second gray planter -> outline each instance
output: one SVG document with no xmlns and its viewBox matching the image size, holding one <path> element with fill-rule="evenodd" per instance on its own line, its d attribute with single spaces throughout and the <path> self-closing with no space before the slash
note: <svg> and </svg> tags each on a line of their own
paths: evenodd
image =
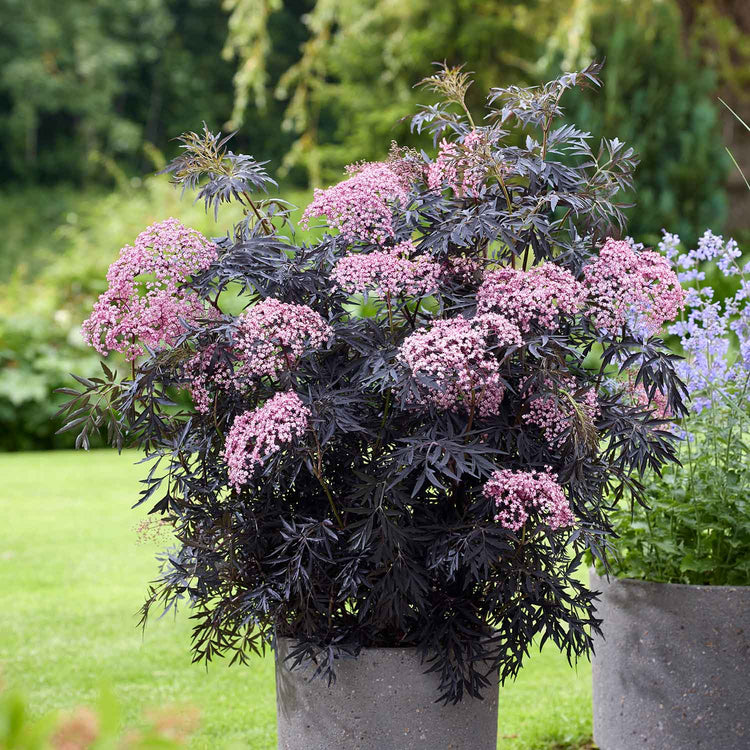
<svg viewBox="0 0 750 750">
<path fill-rule="evenodd" d="M 418 748 L 433 750 L 497 750 L 498 679 L 486 693 L 483 701 L 466 696 L 460 704 L 446 706 L 435 702 L 438 695 L 438 677 L 434 674 L 425 674 L 426 666 L 421 663 L 415 648 L 365 648 L 357 659 L 340 660 L 336 668 L 337 680 L 330 688 L 325 680 L 313 679 L 301 669 L 290 671 L 284 660 L 291 643 L 286 639 L 279 639 L 276 661 L 278 740 L 278 750 L 414 750 Z"/>
<path fill-rule="evenodd" d="M 591 571 L 591 589 L 603 592 L 596 610 L 602 621 L 604 640 L 596 638 L 593 665 L 594 740 L 602 750 L 750 750 L 750 587 L 698 586 L 653 583 L 624 579 L 603 579 Z"/>
</svg>

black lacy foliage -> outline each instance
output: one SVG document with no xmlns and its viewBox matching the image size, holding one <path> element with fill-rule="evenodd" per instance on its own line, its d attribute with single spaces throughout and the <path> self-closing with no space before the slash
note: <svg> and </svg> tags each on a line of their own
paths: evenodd
<svg viewBox="0 0 750 750">
<path fill-rule="evenodd" d="M 623 367 L 634 368 L 649 395 L 659 388 L 675 414 L 682 414 L 682 388 L 662 341 L 598 332 L 584 315 L 562 316 L 554 333 L 533 327 L 519 349 L 497 352 L 507 389 L 499 414 L 489 417 L 407 406 L 414 382 L 395 357 L 404 338 L 431 319 L 474 314 L 479 277 L 445 282 L 429 300 L 393 299 L 390 326 L 384 310 L 371 317 L 352 315 L 352 300 L 331 281 L 332 264 L 351 251 L 369 252 L 378 248 L 328 234 L 315 246 L 298 246 L 278 232 L 277 206 L 254 202 L 249 195 L 270 181 L 259 162 L 224 151 L 224 142 L 209 134 L 185 136 L 186 154 L 168 168 L 179 183 L 198 188 L 209 206 L 234 198 L 247 206 L 247 219 L 219 244 L 218 261 L 191 281 L 195 291 L 214 306 L 222 293 L 243 295 L 249 305 L 264 297 L 311 306 L 334 330 L 327 347 L 306 352 L 291 373 L 256 380 L 251 389 L 213 389 L 208 415 L 185 406 L 184 359 L 212 345 L 214 363 L 232 363 L 233 316 L 226 314 L 189 330 L 171 347 L 147 353 L 131 378 L 80 379 L 81 391 L 70 390 L 69 427 L 81 430 L 80 445 L 94 429 L 106 431 L 113 445 L 143 448 L 151 465 L 139 500 L 173 523 L 177 545 L 164 555 L 160 577 L 150 590 L 143 612 L 189 604 L 194 619 L 193 648 L 195 661 L 227 654 L 240 663 L 281 635 L 296 638 L 295 661 L 315 660 L 318 674 L 333 678 L 336 659 L 370 646 L 416 646 L 439 677 L 444 701 L 480 695 L 498 668 L 501 681 L 516 676 L 533 642 L 553 642 L 572 661 L 591 652 L 591 633 L 598 628 L 592 593 L 580 580 L 585 554 L 606 555 L 609 505 L 626 490 L 640 500 L 639 473 L 674 459 L 673 437 L 649 408 L 632 406 L 617 389 L 604 390 L 603 382 Z M 631 150 L 615 139 L 592 148 L 590 135 L 569 125 L 556 126 L 562 93 L 573 85 L 598 85 L 596 66 L 537 88 L 492 90 L 487 125 L 476 128 L 462 105 L 467 79 L 459 70 L 442 70 L 427 82 L 444 96 L 443 103 L 422 109 L 413 126 L 460 143 L 473 129 L 481 133 L 484 184 L 475 196 L 431 191 L 416 180 L 406 206 L 393 205 L 394 242 L 414 237 L 419 251 L 440 262 L 461 256 L 492 266 L 552 261 L 577 275 L 605 237 L 622 230 L 623 216 L 616 195 L 629 184 L 636 161 Z M 309 436 L 268 459 L 240 492 L 229 489 L 223 442 L 236 416 L 291 388 L 312 412 Z M 481 490 L 495 469 L 540 470 L 547 466 L 557 473 L 576 517 L 575 527 L 553 531 L 533 516 L 517 534 L 493 520 L 497 509 Z M 573 418 L 561 442 L 552 448 L 538 428 L 524 420 L 520 382 L 550 384 L 553 392 L 570 378 L 598 392 L 599 416 Z M 507 134 L 520 130 L 528 134 L 523 147 L 505 144 Z"/>
</svg>

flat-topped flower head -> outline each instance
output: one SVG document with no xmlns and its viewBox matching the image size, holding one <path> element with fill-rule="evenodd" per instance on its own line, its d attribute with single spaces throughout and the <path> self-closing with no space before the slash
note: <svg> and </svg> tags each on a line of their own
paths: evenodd
<svg viewBox="0 0 750 750">
<path fill-rule="evenodd" d="M 517 346 L 523 346 L 523 336 L 518 326 L 503 315 L 498 313 L 482 313 L 475 316 L 472 320 L 473 326 L 483 334 L 486 340 L 496 342 L 500 347 Z"/>
<path fill-rule="evenodd" d="M 653 335 L 661 329 L 664 323 L 675 319 L 684 305 L 685 294 L 667 258 L 653 251 L 637 251 L 630 242 L 607 238 L 597 258 L 583 267 L 584 283 L 588 292 L 591 319 L 597 327 L 611 333 L 627 328 L 647 336 Z"/>
<path fill-rule="evenodd" d="M 568 429 L 582 417 L 592 423 L 599 415 L 599 409 L 596 390 L 590 387 L 582 394 L 578 394 L 578 386 L 574 377 L 567 377 L 562 379 L 561 388 L 556 391 L 550 378 L 545 379 L 544 390 L 531 389 L 524 380 L 521 384 L 521 391 L 526 403 L 526 410 L 522 418 L 525 423 L 534 425 L 542 431 L 548 446 L 559 449 L 566 440 Z"/>
<path fill-rule="evenodd" d="M 371 162 L 347 166 L 348 179 L 326 189 L 316 189 L 312 201 L 304 211 L 300 224 L 305 227 L 309 226 L 309 220 L 315 216 L 325 216 L 332 228 L 338 229 L 342 237 L 350 241 L 359 240 L 379 244 L 394 236 L 391 204 L 401 204 L 405 201 L 409 187 L 406 177 L 392 168 L 390 164 L 383 162 Z"/>
<path fill-rule="evenodd" d="M 477 292 L 478 312 L 499 312 L 514 323 L 523 331 L 528 331 L 532 323 L 553 332 L 558 328 L 560 314 L 573 315 L 579 311 L 585 298 L 585 289 L 566 268 L 547 262 L 526 271 L 512 268 L 489 271 Z"/>
<path fill-rule="evenodd" d="M 239 389 L 243 391 L 250 387 L 252 379 L 264 376 L 275 376 L 284 371 L 292 370 L 304 353 L 323 346 L 331 333 L 331 328 L 318 313 L 308 306 L 281 302 L 271 297 L 258 303 L 237 318 L 234 341 L 226 357 L 219 357 L 216 343 L 198 351 L 183 364 L 183 374 L 197 411 L 204 414 L 209 411 L 213 394 Z"/>
<path fill-rule="evenodd" d="M 191 323 L 209 314 L 205 305 L 196 294 L 181 287 L 191 276 L 207 268 L 217 258 L 217 248 L 201 234 L 172 218 L 152 225 L 138 236 L 134 245 L 122 248 L 118 259 L 112 263 L 107 273 L 108 287 L 95 304 L 91 315 L 82 325 L 83 338 L 105 357 L 111 350 L 125 353 L 128 359 L 134 359 L 144 351 L 143 345 L 153 348 L 163 345 L 171 345 L 185 330 L 182 320 Z"/>
<path fill-rule="evenodd" d="M 435 321 L 429 330 L 419 330 L 407 337 L 400 348 L 399 358 L 410 370 L 420 393 L 416 405 L 432 404 L 447 411 L 469 411 L 476 408 L 482 417 L 498 413 L 505 391 L 499 373 L 499 362 L 489 349 L 488 338 L 491 333 L 498 345 L 507 346 L 521 343 L 520 331 L 510 323 L 505 324 L 481 316 L 472 320 L 459 316 L 451 319 Z"/>
<path fill-rule="evenodd" d="M 273 298 L 268 298 L 256 304 L 238 318 L 234 353 L 241 364 L 238 370 L 238 376 L 252 376 L 275 375 L 284 370 L 291 370 L 305 351 L 322 347 L 331 333 L 331 328 L 317 312 L 305 305 L 281 302 Z"/>
<path fill-rule="evenodd" d="M 504 469 L 495 471 L 484 487 L 483 492 L 485 497 L 494 501 L 498 510 L 495 519 L 500 525 L 515 532 L 522 528 L 532 513 L 538 514 L 541 520 L 552 530 L 573 526 L 575 522 L 575 518 L 561 486 L 557 481 L 558 476 L 547 468 L 543 471 L 515 471 Z"/>
<path fill-rule="evenodd" d="M 441 278 L 459 283 L 469 284 L 479 279 L 483 273 L 484 265 L 479 259 L 465 256 L 454 256 L 448 258 L 441 263 Z"/>
<path fill-rule="evenodd" d="M 228 391 L 236 385 L 235 370 L 231 363 L 218 357 L 216 345 L 212 344 L 204 349 L 198 351 L 183 364 L 183 375 L 197 411 L 202 414 L 207 414 L 211 408 L 212 392 L 221 391 Z"/>
<path fill-rule="evenodd" d="M 399 244 L 388 250 L 350 254 L 338 261 L 332 271 L 332 278 L 347 293 L 365 293 L 381 296 L 422 296 L 432 291 L 435 287 L 441 271 L 441 266 L 426 255 L 415 256 L 415 249 L 411 240 Z"/>
<path fill-rule="evenodd" d="M 439 191 L 448 186 L 458 197 L 475 196 L 480 188 L 485 175 L 485 169 L 482 165 L 482 161 L 477 152 L 481 139 L 481 132 L 474 130 L 465 136 L 462 147 L 458 144 L 445 139 L 441 140 L 437 157 L 428 167 L 427 176 L 427 183 L 430 190 Z"/>
<path fill-rule="evenodd" d="M 244 412 L 235 418 L 226 438 L 224 452 L 224 459 L 228 467 L 229 484 L 238 491 L 247 483 L 255 469 L 271 456 L 295 440 L 303 436 L 307 429 L 311 412 L 293 391 L 288 391 L 277 394 L 256 410 Z"/>
</svg>

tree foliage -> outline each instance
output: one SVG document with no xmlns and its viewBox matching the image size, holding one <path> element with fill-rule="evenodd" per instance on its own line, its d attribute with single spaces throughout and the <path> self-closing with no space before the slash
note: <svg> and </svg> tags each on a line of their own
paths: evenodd
<svg viewBox="0 0 750 750">
<path fill-rule="evenodd" d="M 221 55 L 227 37 L 227 16 L 220 3 L 209 0 L 71 0 L 61 3 L 44 0 L 0 0 L 0 123 L 5 134 L 0 149 L 5 174 L 16 179 L 37 182 L 96 180 L 110 179 L 102 167 L 100 157 L 116 159 L 120 167 L 132 172 L 142 172 L 150 167 L 141 150 L 147 143 L 169 152 L 171 134 L 187 130 L 195 121 L 197 111 L 211 113 L 211 127 L 220 127 L 231 116 L 233 65 Z M 290 144 L 276 128 L 253 115 L 259 110 L 252 103 L 247 110 L 248 120 L 253 120 L 251 139 L 263 141 L 266 152 L 279 160 Z M 276 64 L 290 66 L 302 37 L 293 21 L 280 33 L 272 28 Z"/>
<path fill-rule="evenodd" d="M 274 93 L 287 103 L 285 124 L 298 135 L 284 163 L 304 165 L 314 184 L 334 178 L 329 165 L 341 166 L 358 158 L 381 158 L 383 143 L 393 138 L 406 145 L 410 142 L 405 123 L 397 124 L 400 113 L 416 103 L 418 95 L 411 86 L 427 60 L 466 61 L 479 83 L 469 94 L 469 108 L 481 107 L 481 97 L 474 95 L 498 80 L 522 85 L 538 74 L 558 75 L 559 71 L 605 58 L 603 108 L 588 94 L 569 99 L 571 121 L 592 133 L 616 131 L 637 149 L 642 161 L 634 183 L 640 199 L 630 225 L 635 236 L 654 240 L 663 226 L 670 226 L 693 240 L 705 224 L 719 228 L 726 214 L 725 184 L 728 166 L 718 130 L 715 76 L 683 34 L 680 11 L 674 2 L 633 3 L 626 0 L 585 0 L 571 5 L 554 1 L 495 3 L 421 0 L 400 4 L 384 0 L 320 0 L 303 19 L 309 33 L 299 60 L 281 75 L 275 88 L 265 86 L 264 53 L 270 53 L 267 37 L 259 26 L 240 52 L 243 75 L 237 77 L 236 121 L 251 90 L 260 98 Z M 272 14 L 275 5 L 264 0 L 233 0 L 234 16 Z M 725 72 L 726 48 L 723 44 L 722 68 Z"/>
<path fill-rule="evenodd" d="M 527 3 L 520 0 L 502 3 L 415 0 L 408 3 L 395 3 L 384 0 L 319 0 L 303 18 L 308 34 L 299 60 L 284 72 L 271 92 L 287 102 L 284 125 L 298 135 L 285 164 L 303 164 L 315 185 L 335 174 L 331 168 L 362 158 L 382 157 L 383 144 L 393 139 L 409 143 L 407 123 L 397 124 L 402 114 L 415 106 L 419 97 L 413 86 L 430 60 L 445 60 L 453 64 L 467 60 L 477 79 L 477 92 L 500 80 L 525 81 L 541 44 L 527 22 Z M 238 100 L 245 100 L 248 88 L 257 92 L 265 79 L 262 52 L 268 46 L 262 29 L 257 28 L 251 44 L 245 39 L 242 69 L 253 74 L 238 78 Z M 234 16 L 268 12 L 275 4 L 266 0 L 233 0 Z M 482 95 L 471 93 L 471 105 L 482 106 Z"/>
<path fill-rule="evenodd" d="M 607 132 L 614 129 L 638 151 L 640 162 L 634 183 L 639 206 L 631 213 L 630 230 L 635 237 L 654 242 L 662 228 L 668 227 L 693 242 L 705 226 L 721 228 L 727 213 L 726 183 L 729 164 L 722 142 L 716 95 L 716 76 L 710 68 L 701 65 L 698 51 L 685 40 L 679 11 L 669 3 L 615 3 L 590 3 L 590 13 L 581 23 L 585 29 L 578 56 L 584 61 L 592 54 L 606 59 L 602 96 L 595 98 L 585 93 L 570 98 L 568 112 L 571 122 L 582 123 L 593 132 Z M 553 60 L 575 56 L 568 46 L 553 54 Z"/>
</svg>

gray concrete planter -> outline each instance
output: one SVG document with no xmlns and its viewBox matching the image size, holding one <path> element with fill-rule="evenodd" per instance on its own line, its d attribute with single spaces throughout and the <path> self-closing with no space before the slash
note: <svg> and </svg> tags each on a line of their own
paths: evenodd
<svg viewBox="0 0 750 750">
<path fill-rule="evenodd" d="M 288 639 L 280 639 L 276 662 L 278 750 L 412 750 L 419 748 L 434 750 L 497 750 L 498 697 L 497 679 L 481 701 L 468 697 L 456 706 L 436 704 L 438 680 L 434 674 L 426 674 L 415 649 L 376 648 L 363 650 L 357 660 L 341 660 L 337 668 L 337 681 L 329 688 L 324 680 L 310 680 L 303 670 L 290 671 L 283 661 L 289 647 Z"/>
<path fill-rule="evenodd" d="M 593 665 L 594 739 L 602 750 L 750 750 L 750 587 L 700 586 L 655 583 L 613 578 L 608 582 L 591 571 L 591 589 L 603 592 L 596 610 L 603 623 L 604 640 L 596 638 Z"/>
</svg>

